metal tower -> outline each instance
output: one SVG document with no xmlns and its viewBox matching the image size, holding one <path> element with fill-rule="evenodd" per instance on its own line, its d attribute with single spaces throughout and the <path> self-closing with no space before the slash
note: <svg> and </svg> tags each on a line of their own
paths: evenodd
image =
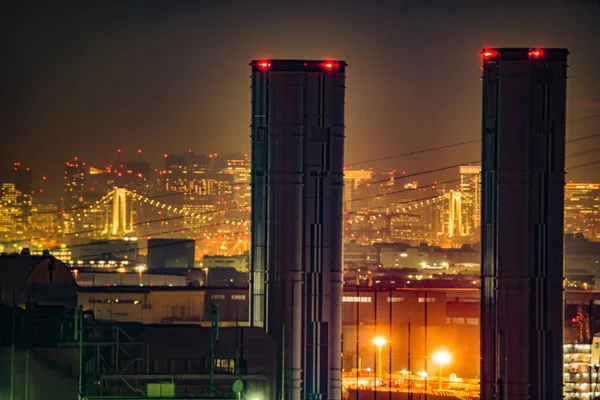
<svg viewBox="0 0 600 400">
<path fill-rule="evenodd" d="M 563 379 L 562 375 L 563 313 L 563 221 L 565 166 L 565 130 L 567 59 L 568 51 L 564 49 L 487 49 L 483 51 L 482 202 L 481 243 L 482 247 L 481 328 L 481 400 L 555 400 L 562 399 Z"/>
<path fill-rule="evenodd" d="M 278 380 L 278 399 L 341 399 L 342 230 L 345 78 L 346 63 L 340 61 L 262 60 L 252 62 L 252 185 L 251 250 L 251 321 L 254 326 L 264 326 L 278 344 L 281 375 Z"/>
</svg>

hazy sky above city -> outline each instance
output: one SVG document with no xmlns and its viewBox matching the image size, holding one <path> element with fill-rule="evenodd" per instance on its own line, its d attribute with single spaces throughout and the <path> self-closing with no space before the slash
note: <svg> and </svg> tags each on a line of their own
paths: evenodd
<svg viewBox="0 0 600 400">
<path fill-rule="evenodd" d="M 481 93 L 479 50 L 485 46 L 512 47 L 567 47 L 571 52 L 569 75 L 568 120 L 600 114 L 600 53 L 597 44 L 600 37 L 600 5 L 591 2 L 554 0 L 482 0 L 262 1 L 258 0 L 178 1 L 47 1 L 4 0 L 0 2 L 0 134 L 0 163 L 5 167 L 15 160 L 33 168 L 37 177 L 46 174 L 59 186 L 65 160 L 77 156 L 101 167 L 111 162 L 118 147 L 133 160 L 139 147 L 156 168 L 161 166 L 162 153 L 243 151 L 249 147 L 250 99 L 249 60 L 257 58 L 291 58 L 342 59 L 347 61 L 347 163 L 479 138 Z M 478 143 L 450 150 L 362 166 L 380 169 L 395 168 L 412 172 L 480 159 Z M 600 132 L 600 117 L 568 124 L 568 139 Z M 573 170 L 568 179 L 600 180 L 599 165 Z M 568 146 L 567 154 L 600 146 L 599 138 Z M 566 160 L 572 166 L 598 160 L 596 155 Z"/>
</svg>

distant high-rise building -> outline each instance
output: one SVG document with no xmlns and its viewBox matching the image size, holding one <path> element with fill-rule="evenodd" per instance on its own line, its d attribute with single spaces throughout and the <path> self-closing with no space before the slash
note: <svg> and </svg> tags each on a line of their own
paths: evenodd
<svg viewBox="0 0 600 400">
<path fill-rule="evenodd" d="M 32 210 L 31 208 L 32 220 L 31 222 L 33 230 L 45 234 L 57 233 L 59 221 L 58 218 L 58 202 L 54 199 L 48 199 L 40 197 L 35 197 L 33 200 Z"/>
<path fill-rule="evenodd" d="M 360 188 L 370 183 L 373 179 L 373 170 L 354 170 L 344 169 L 344 211 L 350 211 L 360 207 L 356 204 L 352 204 L 358 202 L 360 195 Z"/>
<path fill-rule="evenodd" d="M 66 164 L 64 173 L 65 193 L 65 202 L 67 207 L 77 206 L 83 203 L 84 199 L 84 194 L 86 187 L 86 180 L 87 174 L 86 163 L 77 157 L 76 157 L 71 161 L 67 161 Z"/>
<path fill-rule="evenodd" d="M 482 165 L 481 284 L 481 400 L 509 399 L 514 400 L 538 399 L 558 400 L 563 398 L 564 256 L 564 203 L 566 92 L 568 51 L 564 49 L 523 49 L 508 48 L 483 50 Z"/>
<path fill-rule="evenodd" d="M 600 230 L 598 226 L 600 219 L 600 184 L 596 183 L 567 183 L 565 186 L 565 233 L 572 234 L 580 233 L 587 239 L 591 241 L 596 241 L 600 240 Z"/>
<path fill-rule="evenodd" d="M 22 168 L 20 162 L 14 162 L 14 169 L 0 171 L 0 231 L 6 232 L 10 235 L 16 234 L 20 235 L 25 232 L 31 230 L 31 217 L 32 197 L 33 191 L 32 186 L 33 176 L 32 171 L 28 168 Z"/>
<path fill-rule="evenodd" d="M 16 230 L 17 220 L 22 214 L 22 213 L 17 200 L 18 195 L 14 183 L 0 183 L 0 232 L 11 232 Z"/>
<path fill-rule="evenodd" d="M 116 186 L 115 174 L 110 168 L 102 169 L 94 167 L 90 167 L 87 173 L 86 180 L 86 196 L 92 198 L 94 197 L 89 194 L 93 193 L 99 196 L 105 195 Z"/>
<path fill-rule="evenodd" d="M 226 163 L 225 172 L 232 176 L 233 199 L 235 200 L 235 206 L 241 208 L 249 208 L 251 199 L 250 179 L 251 173 L 251 166 L 249 154 L 241 154 L 239 155 L 233 155 L 225 157 Z"/>
<path fill-rule="evenodd" d="M 342 235 L 344 139 L 345 73 L 346 63 L 329 61 L 271 60 L 252 62 L 252 203 L 251 230 L 251 322 L 253 326 L 264 326 L 277 344 L 277 391 L 269 397 L 288 400 L 307 399 L 341 400 Z"/>
<path fill-rule="evenodd" d="M 214 202 L 231 200 L 233 194 L 234 176 L 228 169 L 227 163 L 225 158 L 219 158 L 217 154 L 201 155 L 196 155 L 191 152 L 178 156 L 166 155 L 165 160 L 165 167 L 164 176 L 165 190 L 179 192 L 186 194 L 188 200 L 204 196 L 212 197 Z"/>
<path fill-rule="evenodd" d="M 460 166 L 459 170 L 460 176 L 460 190 L 462 194 L 461 198 L 462 208 L 462 213 L 464 232 L 465 235 L 471 235 L 479 229 L 481 221 L 481 166 Z"/>
</svg>

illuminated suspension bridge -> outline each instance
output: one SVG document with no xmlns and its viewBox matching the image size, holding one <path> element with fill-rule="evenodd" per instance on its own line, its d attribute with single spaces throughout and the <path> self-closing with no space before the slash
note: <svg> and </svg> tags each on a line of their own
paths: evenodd
<svg viewBox="0 0 600 400">
<path fill-rule="evenodd" d="M 73 232 L 79 236 L 100 239 L 120 239 L 134 236 L 191 238 L 195 239 L 201 251 L 204 246 L 206 253 L 226 255 L 237 254 L 247 251 L 249 238 L 248 232 L 249 222 L 247 211 L 236 207 L 227 207 L 227 203 L 221 203 L 219 208 L 212 206 L 198 206 L 191 204 L 169 204 L 167 200 L 181 194 L 176 192 L 150 197 L 122 188 L 115 187 L 100 199 L 82 210 L 65 210 L 66 218 L 77 219 L 78 223 L 72 225 L 83 229 Z"/>
<path fill-rule="evenodd" d="M 416 245 L 424 242 L 438 244 L 450 241 L 461 243 L 473 241 L 479 233 L 473 218 L 475 207 L 472 200 L 462 192 L 455 190 L 450 190 L 443 193 L 419 199 L 408 200 L 393 204 L 379 210 L 376 209 L 344 212 L 345 241 L 354 241 L 365 244 L 376 242 L 405 242 Z"/>
</svg>

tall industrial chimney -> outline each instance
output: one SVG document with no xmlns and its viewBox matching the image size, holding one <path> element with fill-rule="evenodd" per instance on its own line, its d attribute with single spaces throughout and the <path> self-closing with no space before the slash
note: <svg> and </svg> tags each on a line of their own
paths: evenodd
<svg viewBox="0 0 600 400">
<path fill-rule="evenodd" d="M 265 327 L 278 344 L 280 369 L 276 398 L 295 400 L 308 399 L 341 400 L 342 225 L 344 134 L 345 74 L 346 63 L 342 61 L 252 60 L 252 206 L 251 229 L 251 322 L 253 326 Z"/>
<path fill-rule="evenodd" d="M 568 50 L 562 49 L 505 49 L 483 49 L 482 206 L 481 244 L 482 248 L 481 325 L 481 400 L 557 400 L 563 398 L 562 353 L 564 320 L 563 313 L 563 222 L 565 167 L 565 126 L 567 63 Z"/>
</svg>

